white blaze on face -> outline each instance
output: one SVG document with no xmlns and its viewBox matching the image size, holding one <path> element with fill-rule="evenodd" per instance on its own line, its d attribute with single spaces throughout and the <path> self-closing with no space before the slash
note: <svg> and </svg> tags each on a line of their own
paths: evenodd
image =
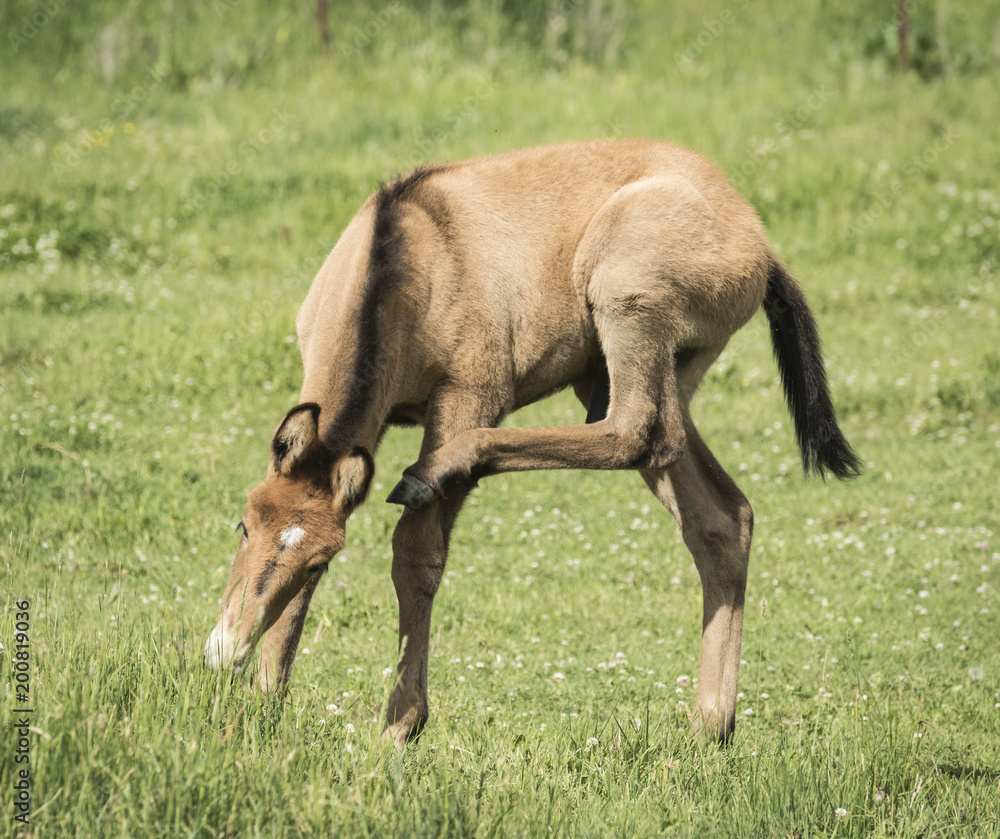
<svg viewBox="0 0 1000 839">
<path fill-rule="evenodd" d="M 279 543 L 282 549 L 296 546 L 305 538 L 306 532 L 302 527 L 294 526 L 286 529 L 280 534 Z"/>
</svg>

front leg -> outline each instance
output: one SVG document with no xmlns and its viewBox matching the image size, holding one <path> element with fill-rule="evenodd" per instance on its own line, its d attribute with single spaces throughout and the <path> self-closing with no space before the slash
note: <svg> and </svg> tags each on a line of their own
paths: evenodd
<svg viewBox="0 0 1000 839">
<path fill-rule="evenodd" d="M 397 683 L 388 703 L 383 737 L 393 741 L 398 750 L 419 734 L 429 715 L 427 691 L 431 615 L 434 596 L 439 588 L 445 566 L 451 529 L 468 491 L 460 490 L 449 494 L 449 498 L 417 510 L 407 509 L 394 530 L 392 576 L 399 604 L 399 659 L 397 669 Z"/>
</svg>

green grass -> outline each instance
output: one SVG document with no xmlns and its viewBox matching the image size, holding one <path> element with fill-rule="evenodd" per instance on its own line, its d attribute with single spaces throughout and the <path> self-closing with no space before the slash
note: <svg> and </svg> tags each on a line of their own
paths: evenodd
<svg viewBox="0 0 1000 839">
<path fill-rule="evenodd" d="M 515 21 L 497 3 L 386 5 L 383 15 L 338 2 L 330 58 L 319 57 L 309 4 L 281 12 L 247 0 L 233 7 L 179 3 L 164 17 L 141 5 L 57 4 L 35 34 L 0 57 L 0 516 L 4 670 L 11 674 L 17 598 L 30 600 L 31 825 L 14 822 L 15 748 L 5 739 L 0 775 L 3 829 L 21 836 L 792 836 L 997 837 L 1000 814 L 1000 548 L 998 541 L 1000 188 L 998 69 L 990 39 L 1000 19 L 988 4 L 950 3 L 943 55 L 933 4 L 914 4 L 915 71 L 894 73 L 895 45 L 876 7 L 854 17 L 802 0 L 763 9 L 744 4 L 639 4 L 586 34 L 578 4 L 567 4 L 569 32 L 550 48 L 540 2 Z M 807 290 L 821 327 L 835 403 L 868 471 L 851 484 L 803 480 L 761 317 L 740 333 L 708 376 L 694 411 L 705 437 L 751 499 L 756 517 L 737 734 L 727 750 L 691 741 L 686 722 L 697 671 L 701 597 L 697 575 L 669 517 L 633 474 L 542 473 L 490 478 L 473 495 L 457 527 L 432 629 L 430 727 L 400 758 L 377 739 L 396 645 L 396 604 L 388 569 L 395 509 L 380 502 L 419 447 L 417 430 L 390 431 L 378 455 L 375 488 L 314 600 L 288 696 L 270 700 L 201 667 L 201 652 L 229 572 L 244 495 L 264 474 L 269 434 L 296 398 L 301 372 L 293 319 L 315 271 L 358 206 L 379 182 L 420 163 L 564 139 L 616 135 L 671 138 L 711 155 L 758 208 L 780 253 Z M 584 411 L 564 393 L 513 418 L 523 425 L 581 422 Z M 0 13 L 3 36 L 20 32 L 37 7 L 14 2 Z M 0 693 L 6 731 L 20 705 L 9 674 Z"/>
</svg>

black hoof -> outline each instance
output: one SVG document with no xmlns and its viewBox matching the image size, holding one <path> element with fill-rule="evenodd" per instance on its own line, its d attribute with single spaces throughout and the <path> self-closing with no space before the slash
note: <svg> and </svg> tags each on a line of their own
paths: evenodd
<svg viewBox="0 0 1000 839">
<path fill-rule="evenodd" d="M 421 509 L 439 498 L 434 490 L 425 482 L 413 476 L 404 474 L 399 482 L 386 499 L 387 503 L 400 504 L 413 509 Z"/>
</svg>

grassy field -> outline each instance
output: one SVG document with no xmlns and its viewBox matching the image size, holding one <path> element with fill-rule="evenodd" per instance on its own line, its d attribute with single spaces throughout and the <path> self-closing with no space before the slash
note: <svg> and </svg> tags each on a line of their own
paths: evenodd
<svg viewBox="0 0 1000 839">
<path fill-rule="evenodd" d="M 780 836 L 987 837 L 1000 835 L 1000 323 L 1000 151 L 996 6 L 968 1 L 913 3 L 913 69 L 897 73 L 891 1 L 850 16 L 818 2 L 746 3 L 528 3 L 514 20 L 496 3 L 332 4 L 330 55 L 321 56 L 311 5 L 274 11 L 255 0 L 130 5 L 10 2 L 0 18 L 0 568 L 4 593 L 0 823 L 9 836 Z M 396 644 L 396 603 L 388 568 L 396 509 L 381 502 L 418 449 L 418 430 L 391 431 L 378 454 L 375 488 L 314 600 L 288 696 L 268 699 L 201 667 L 201 651 L 229 573 L 245 493 L 264 475 L 270 433 L 297 396 L 301 370 L 293 319 L 315 272 L 350 217 L 379 183 L 420 163 L 572 138 L 641 135 L 683 142 L 713 157 L 759 210 L 776 248 L 806 289 L 821 326 L 835 405 L 868 470 L 851 484 L 803 479 L 761 315 L 735 338 L 707 378 L 694 410 L 706 439 L 752 501 L 756 517 L 737 734 L 726 750 L 692 741 L 686 732 L 700 640 L 700 582 L 670 518 L 634 474 L 542 473 L 490 478 L 472 495 L 454 535 L 450 563 L 436 606 L 431 655 L 431 726 L 401 757 L 378 742 Z M 583 410 L 563 393 L 514 417 L 522 425 L 582 422 Z M 31 803 L 27 824 L 16 809 L 25 767 Z"/>
</svg>

